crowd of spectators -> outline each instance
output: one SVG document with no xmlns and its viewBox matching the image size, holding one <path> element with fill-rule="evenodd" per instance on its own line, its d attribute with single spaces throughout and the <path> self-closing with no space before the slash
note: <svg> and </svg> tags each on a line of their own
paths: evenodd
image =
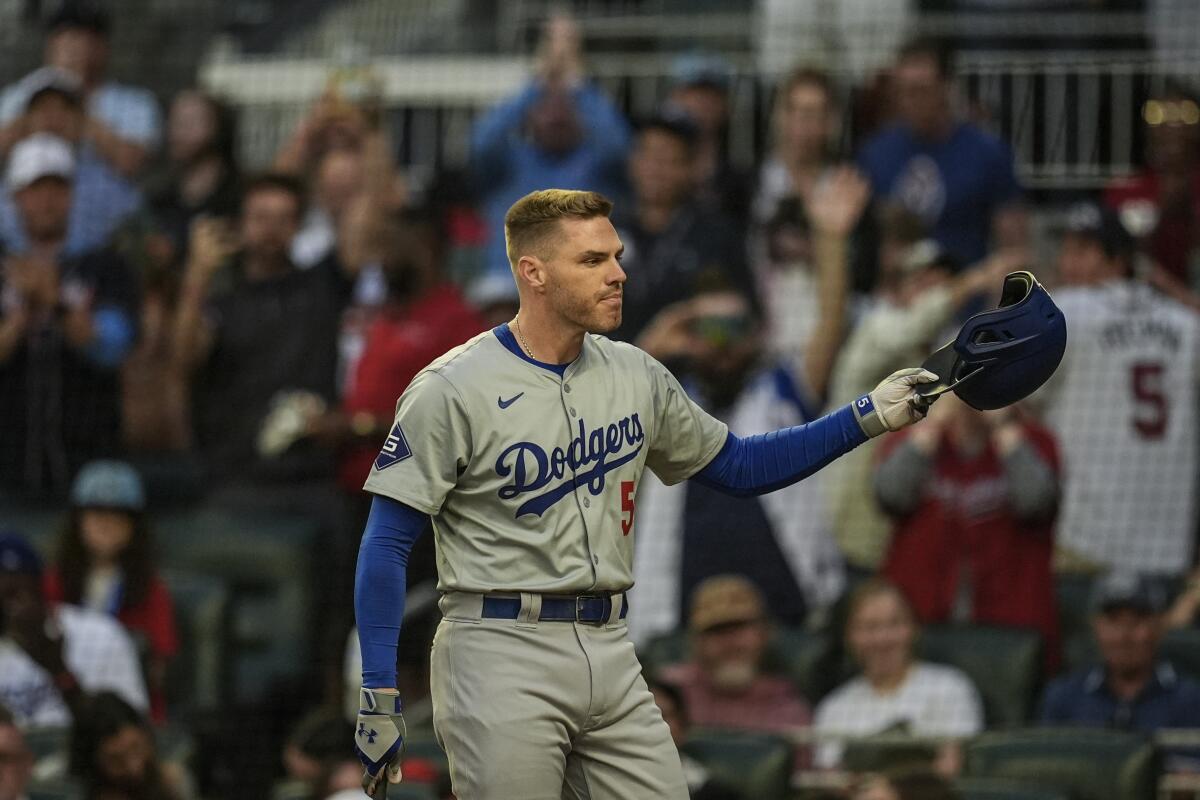
<svg viewBox="0 0 1200 800">
<path fill-rule="evenodd" d="M 912 430 L 865 445 L 807 481 L 760 498 L 727 499 L 695 483 L 666 487 L 648 475 L 636 499 L 636 578 L 628 624 L 639 649 L 681 636 L 673 663 L 647 664 L 647 679 L 679 743 L 693 726 L 818 736 L 793 742 L 797 768 L 830 771 L 843 763 L 845 737 L 902 733 L 939 740 L 925 771 L 866 782 L 855 797 L 943 796 L 962 763 L 957 743 L 992 723 L 975 676 L 920 655 L 921 625 L 1026 629 L 1039 639 L 1041 700 L 1028 721 L 1131 729 L 1200 728 L 1200 685 L 1159 651 L 1166 630 L 1196 626 L 1200 581 L 1194 574 L 1200 353 L 1200 110 L 1182 82 L 1146 101 L 1146 168 L 1073 208 L 1053 237 L 1054 262 L 1035 261 L 1029 211 L 1008 143 L 959 114 L 951 54 L 924 38 L 900 47 L 885 78 L 892 117 L 873 130 L 842 131 L 849 86 L 806 66 L 777 82 L 766 154 L 753 171 L 728 162 L 732 69 L 715 55 L 681 56 L 656 114 L 632 121 L 587 75 L 579 29 L 564 15 L 547 22 L 528 84 L 475 121 L 467 184 L 409 186 L 375 87 L 330 82 L 264 172 L 239 163 L 236 114 L 218 97 L 193 87 L 164 100 L 108 76 L 110 17 L 91 3 L 69 2 L 49 18 L 43 65 L 0 93 L 0 502 L 55 508 L 62 524 L 54 551 L 40 554 L 18 530 L 0 536 L 0 799 L 20 797 L 35 768 L 23 731 L 72 729 L 70 756 L 37 776 L 77 780 L 93 798 L 189 798 L 198 791 L 184 769 L 158 756 L 156 734 L 175 721 L 166 684 L 181 642 L 154 541 L 155 506 L 192 499 L 233 510 L 300 510 L 321 524 L 313 668 L 325 708 L 296 727 L 279 767 L 314 798 L 351 797 L 357 782 L 339 684 L 354 558 L 368 503 L 360 487 L 391 422 L 396 398 L 424 364 L 516 311 L 500 222 L 511 202 L 545 186 L 598 190 L 616 200 L 613 222 L 625 247 L 624 321 L 614 336 L 637 344 L 669 367 L 696 401 L 743 436 L 807 422 L 867 391 L 894 369 L 918 364 L 970 314 L 994 303 L 1006 272 L 1032 268 L 1065 311 L 1071 344 L 1058 374 L 1037 396 L 1010 409 L 980 413 L 949 394 Z M 800 685 L 771 656 L 780 631 L 822 637 L 824 680 Z M 402 693 L 411 705 L 427 693 L 425 626 L 414 624 L 402 643 Z M 1099 575 L 1082 628 L 1064 623 L 1058 581 Z M 696 798 L 740 797 L 688 755 L 685 769 Z M 437 575 L 429 536 L 408 565 L 411 586 Z M 1198 769 L 1200 759 L 1172 750 L 1172 769 Z"/>
</svg>

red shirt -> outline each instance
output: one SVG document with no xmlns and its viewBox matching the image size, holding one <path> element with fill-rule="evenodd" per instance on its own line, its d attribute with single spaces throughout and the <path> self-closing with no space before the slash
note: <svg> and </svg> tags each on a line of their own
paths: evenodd
<svg viewBox="0 0 1200 800">
<path fill-rule="evenodd" d="M 760 674 L 746 691 L 735 695 L 719 693 L 712 687 L 700 666 L 692 661 L 664 667 L 660 675 L 662 681 L 676 687 L 683 694 L 690 724 L 699 727 L 726 728 L 765 733 L 785 734 L 798 728 L 811 726 L 811 711 L 808 703 L 791 682 L 780 676 Z M 797 764 L 807 765 L 807 747 L 799 746 L 796 751 Z"/>
<path fill-rule="evenodd" d="M 1135 175 L 1116 180 L 1105 189 L 1104 204 L 1119 212 L 1127 204 L 1140 201 L 1151 203 L 1161 217 L 1149 238 L 1148 246 L 1150 254 L 1165 270 L 1184 282 L 1189 283 L 1189 264 L 1193 252 L 1200 244 L 1196 229 L 1200 222 L 1200 170 L 1194 174 L 1191 181 L 1189 202 L 1181 207 L 1163 208 L 1161 183 L 1157 173 L 1147 170 Z"/>
<path fill-rule="evenodd" d="M 447 351 L 463 343 L 485 329 L 485 322 L 464 300 L 456 288 L 447 283 L 432 289 L 413 302 L 401 308 L 383 310 L 367 329 L 363 353 L 355 368 L 343 402 L 343 410 L 350 415 L 364 411 L 390 420 L 394 414 L 397 399 L 420 370 Z M 344 456 L 340 471 L 340 483 L 353 493 L 360 490 L 378 453 L 378 443 L 350 448 Z"/>
<path fill-rule="evenodd" d="M 1030 523 L 1020 521 L 1008 508 L 1007 484 L 1001 459 L 991 444 L 976 456 L 962 457 L 944 436 L 934 454 L 930 477 L 924 486 L 918 506 L 911 514 L 895 521 L 890 545 L 883 569 L 884 574 L 904 591 L 921 622 L 945 622 L 951 617 L 963 564 L 970 573 L 972 618 L 976 623 L 1036 628 L 1044 637 L 1047 669 L 1056 670 L 1060 655 L 1057 606 L 1052 573 L 1053 520 Z M 1052 433 L 1037 424 L 1024 424 L 1026 439 L 1057 474 L 1061 463 Z M 885 458 L 910 435 L 905 431 L 888 437 L 881 445 L 879 458 Z"/>
</svg>

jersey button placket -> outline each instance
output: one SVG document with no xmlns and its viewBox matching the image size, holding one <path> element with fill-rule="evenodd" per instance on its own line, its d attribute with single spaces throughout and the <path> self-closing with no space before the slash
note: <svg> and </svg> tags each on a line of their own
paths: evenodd
<svg viewBox="0 0 1200 800">
<path fill-rule="evenodd" d="M 580 483 L 573 467 L 572 469 L 572 484 L 577 502 L 582 506 L 581 512 L 584 534 L 584 542 L 591 557 L 591 561 L 593 565 L 593 581 L 598 580 L 598 574 L 595 568 L 599 561 L 599 556 L 593 553 L 590 531 L 586 516 L 582 509 L 590 509 L 591 504 L 590 497 L 584 495 L 580 502 L 579 497 Z M 576 408 L 567 404 L 565 395 L 570 393 L 571 389 L 568 381 L 564 379 L 560 385 L 563 404 L 571 418 L 575 418 L 577 414 Z M 585 483 L 583 490 L 587 491 Z M 573 429 L 572 435 L 576 434 Z"/>
</svg>

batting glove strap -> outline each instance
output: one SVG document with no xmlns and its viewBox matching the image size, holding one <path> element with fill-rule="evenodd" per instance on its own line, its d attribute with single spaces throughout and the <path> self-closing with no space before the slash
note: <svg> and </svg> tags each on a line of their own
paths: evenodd
<svg viewBox="0 0 1200 800">
<path fill-rule="evenodd" d="M 399 695 L 379 693 L 363 688 L 360 694 L 360 705 L 355 734 L 355 742 L 358 756 L 371 776 L 377 775 L 381 769 L 399 760 L 402 753 L 406 730 Z"/>
<path fill-rule="evenodd" d="M 913 402 L 917 396 L 914 387 L 920 384 L 936 381 L 938 376 L 922 368 L 910 368 L 897 371 L 887 377 L 870 393 L 860 398 L 854 404 L 855 415 L 865 434 L 872 438 L 885 432 L 899 430 L 923 418 L 929 406 Z"/>
<path fill-rule="evenodd" d="M 854 414 L 861 428 L 868 438 L 873 438 L 887 431 L 886 426 L 876 408 L 870 394 L 861 397 L 853 403 Z"/>
</svg>

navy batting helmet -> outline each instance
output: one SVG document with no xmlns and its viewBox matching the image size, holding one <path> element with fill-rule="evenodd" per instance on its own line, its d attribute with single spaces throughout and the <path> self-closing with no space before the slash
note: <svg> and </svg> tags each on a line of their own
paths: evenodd
<svg viewBox="0 0 1200 800">
<path fill-rule="evenodd" d="M 953 390 L 965 403 L 978 410 L 998 409 L 1025 398 L 1045 383 L 1058 367 L 1066 347 L 1066 326 L 1063 314 L 1031 272 L 1019 271 L 1006 275 L 998 308 L 974 315 L 966 321 L 956 338 L 929 357 L 922 366 L 940 377 L 936 382 L 919 386 L 916 392 L 929 403 L 943 392 Z"/>
</svg>

